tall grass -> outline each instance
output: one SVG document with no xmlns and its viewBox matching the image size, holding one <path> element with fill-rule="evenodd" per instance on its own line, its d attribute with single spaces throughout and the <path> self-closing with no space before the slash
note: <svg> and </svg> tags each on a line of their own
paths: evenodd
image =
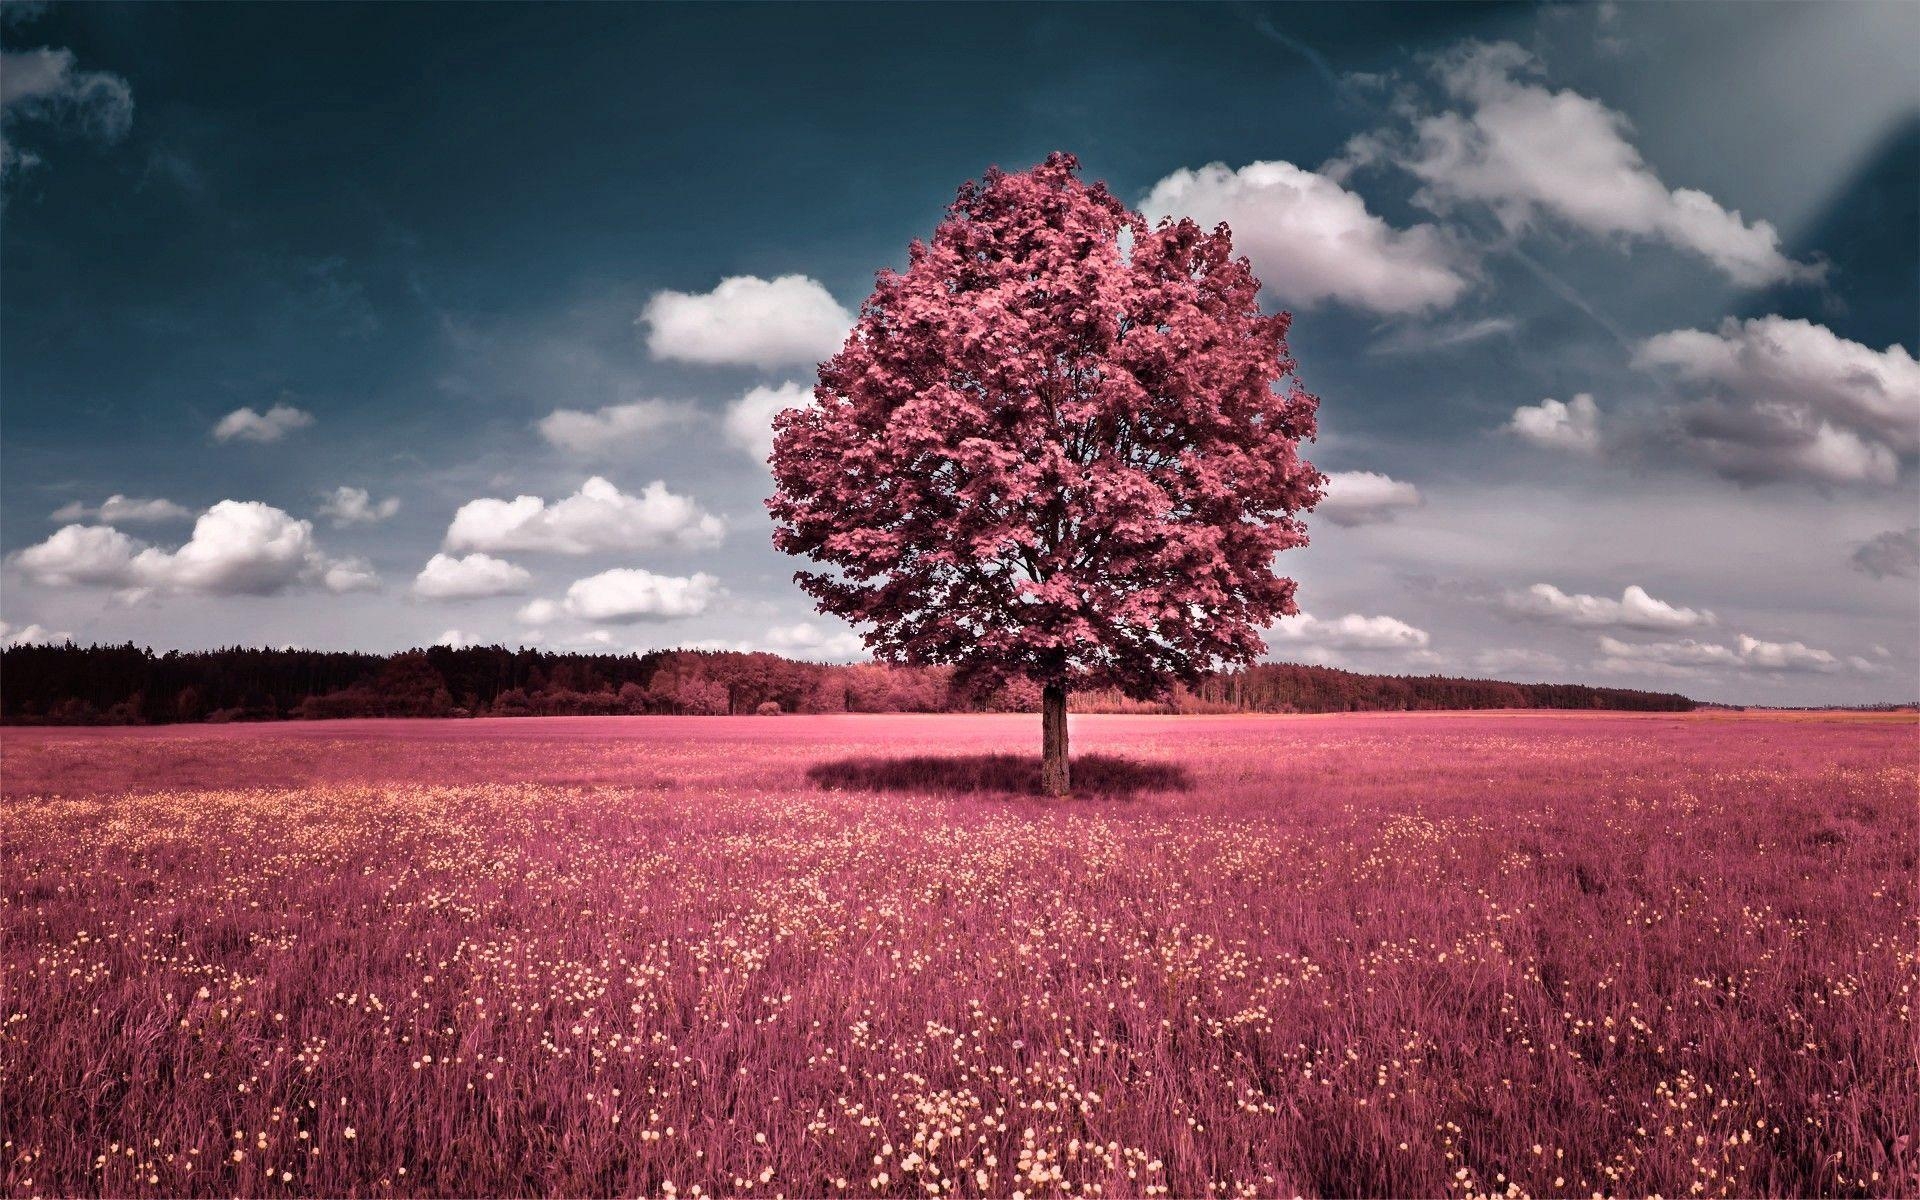
<svg viewBox="0 0 1920 1200">
<path fill-rule="evenodd" d="M 1075 718 L 1075 746 L 1096 757 L 1070 801 L 1028 795 L 1031 717 L 604 719 L 7 732 L 4 792 L 4 1029 L 0 1043 L 6 1195 L 1591 1195 L 1920 1195 L 1920 1073 L 1915 1064 L 1917 750 L 1912 720 L 1482 715 L 1300 718 Z"/>
</svg>

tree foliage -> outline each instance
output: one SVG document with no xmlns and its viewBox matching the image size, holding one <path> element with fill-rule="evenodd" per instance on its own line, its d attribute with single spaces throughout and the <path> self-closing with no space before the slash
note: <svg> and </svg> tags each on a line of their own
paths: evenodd
<svg viewBox="0 0 1920 1200">
<path fill-rule="evenodd" d="M 878 658 L 909 664 L 952 664 L 968 679 L 1118 690 L 1134 698 L 1164 695 L 1172 682 L 1196 682 L 1214 664 L 1248 661 L 1265 649 L 1259 630 L 1294 609 L 1294 583 L 1273 572 L 1274 555 L 1307 541 L 1299 515 L 1317 502 L 1324 479 L 1297 451 L 1315 432 L 1317 400 L 1292 378 L 1287 316 L 1260 312 L 1257 281 L 1223 225 L 1209 233 L 1186 219 L 1152 226 L 1099 185 L 1081 182 L 1073 156 L 1057 153 L 1026 173 L 995 172 L 965 185 L 929 242 L 912 244 L 905 272 L 882 272 L 843 350 L 822 366 L 813 404 L 778 415 L 774 451 L 776 546 L 826 567 L 795 576 L 823 609 L 861 627 Z"/>
</svg>

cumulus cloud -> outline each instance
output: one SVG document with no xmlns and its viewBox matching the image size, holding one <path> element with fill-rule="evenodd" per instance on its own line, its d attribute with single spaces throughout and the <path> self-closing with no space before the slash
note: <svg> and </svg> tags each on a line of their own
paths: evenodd
<svg viewBox="0 0 1920 1200">
<path fill-rule="evenodd" d="M 821 283 L 796 273 L 767 280 L 752 276 L 726 277 L 710 293 L 692 294 L 668 290 L 653 295 L 638 320 L 648 327 L 647 346 L 654 357 L 710 365 L 732 365 L 768 368 L 791 365 L 814 365 L 839 351 L 853 322 L 853 314 L 839 304 Z"/>
<path fill-rule="evenodd" d="M 339 593 L 376 590 L 379 586 L 378 576 L 370 562 L 363 557 L 354 556 L 338 559 L 328 560 L 319 577 L 321 585 L 330 592 Z"/>
<path fill-rule="evenodd" d="M 724 429 L 729 443 L 763 463 L 767 462 L 772 452 L 773 436 L 772 421 L 777 414 L 787 408 L 804 407 L 812 402 L 812 388 L 802 383 L 788 382 L 775 387 L 757 386 L 729 405 L 724 418 Z"/>
<path fill-rule="evenodd" d="M 1339 526 L 1353 527 L 1390 521 L 1401 512 L 1422 507 L 1425 502 L 1416 486 L 1375 471 L 1330 472 L 1324 497 L 1314 511 Z"/>
<path fill-rule="evenodd" d="M 700 615 L 722 591 L 716 578 L 703 572 L 684 577 L 659 575 L 642 569 L 621 567 L 572 582 L 560 607 L 571 616 L 594 622 L 623 623 L 654 619 L 672 619 Z"/>
<path fill-rule="evenodd" d="M 1743 634 L 1738 637 L 1738 654 L 1743 664 L 1754 669 L 1778 671 L 1810 671 L 1829 672 L 1841 669 L 1841 664 L 1835 655 L 1827 651 L 1810 647 L 1799 641 L 1781 643 L 1764 641 Z"/>
<path fill-rule="evenodd" d="M 1627 586 L 1618 600 L 1586 594 L 1569 594 L 1548 583 L 1537 583 L 1524 590 L 1507 592 L 1503 598 L 1504 607 L 1514 613 L 1562 624 L 1581 627 L 1614 627 L 1660 630 L 1712 625 L 1716 619 L 1711 611 L 1679 607 L 1653 597 L 1639 585 Z"/>
<path fill-rule="evenodd" d="M 319 514 L 330 518 L 333 526 L 337 528 L 360 524 L 373 524 L 388 520 L 400 510 L 401 502 L 396 496 L 375 502 L 365 488 L 341 486 L 335 489 L 319 509 Z"/>
<path fill-rule="evenodd" d="M 1836 655 L 1798 641 L 1770 642 L 1740 634 L 1734 646 L 1690 640 L 1632 644 L 1603 634 L 1599 641 L 1601 657 L 1594 665 L 1601 670 L 1655 674 L 1691 674 L 1702 668 L 1720 667 L 1773 673 L 1802 672 L 1833 673 L 1846 667 Z"/>
<path fill-rule="evenodd" d="M 457 649 L 472 646 L 479 644 L 478 640 L 472 635 L 458 629 L 448 629 L 441 632 L 434 640 L 433 645 Z"/>
<path fill-rule="evenodd" d="M 1580 393 L 1567 402 L 1546 398 L 1536 405 L 1516 407 L 1504 430 L 1537 446 L 1580 454 L 1596 454 L 1601 447 L 1600 416 L 1596 403 L 1590 394 Z"/>
<path fill-rule="evenodd" d="M 243 407 L 225 415 L 214 427 L 212 433 L 216 441 L 226 442 L 236 440 L 257 443 L 268 443 L 281 440 L 290 432 L 311 426 L 314 422 L 313 414 L 285 403 L 277 403 L 263 414 L 250 407 Z"/>
<path fill-rule="evenodd" d="M 528 571 L 512 563 L 476 551 L 461 558 L 435 553 L 416 577 L 412 586 L 413 593 L 420 598 L 443 600 L 471 599 L 511 594 L 523 591 L 532 578 Z"/>
<path fill-rule="evenodd" d="M 62 645 L 72 641 L 72 634 L 64 631 L 52 631 L 37 623 L 17 628 L 4 621 L 0 621 L 0 646 L 11 647 L 31 645 Z"/>
<path fill-rule="evenodd" d="M 95 520 L 108 525 L 121 524 L 158 523 L 189 519 L 194 515 L 190 509 L 166 499 L 141 499 L 115 493 L 97 506 L 89 506 L 79 501 L 73 501 L 52 513 L 52 519 L 64 522 Z"/>
<path fill-rule="evenodd" d="M 1702 667 L 1738 667 L 1738 656 L 1727 646 L 1690 640 L 1649 643 L 1630 643 L 1602 635 L 1599 643 L 1601 655 L 1593 664 L 1594 669 L 1614 673 L 1683 677 L 1697 674 Z"/>
<path fill-rule="evenodd" d="M 445 536 L 446 549 L 497 552 L 530 551 L 577 555 L 595 552 L 671 548 L 706 548 L 720 543 L 726 524 L 688 498 L 671 492 L 662 481 L 653 481 L 637 496 L 624 493 L 605 478 L 590 477 L 576 493 L 550 504 L 538 497 L 523 494 L 512 500 L 485 498 L 470 501 L 458 509 Z"/>
<path fill-rule="evenodd" d="M 259 502 L 228 501 L 216 504 L 197 520 L 191 540 L 170 554 L 150 548 L 135 559 L 136 567 L 144 560 L 150 564 L 147 573 L 178 590 L 214 593 L 271 594 L 316 573 L 323 574 L 329 564 L 313 541 L 311 523 Z"/>
<path fill-rule="evenodd" d="M 1410 313 L 1450 306 L 1470 284 L 1464 257 L 1435 226 L 1423 225 L 1400 231 L 1369 211 L 1360 197 L 1326 176 L 1283 161 L 1259 161 L 1235 171 L 1219 161 L 1196 169 L 1181 169 L 1156 182 L 1142 204 L 1147 217 L 1188 216 L 1207 228 L 1224 221 L 1232 227 L 1236 250 L 1250 258 L 1266 293 L 1284 304 L 1305 307 L 1332 300 L 1377 313 Z"/>
<path fill-rule="evenodd" d="M 311 523 L 259 502 L 223 500 L 199 516 L 190 539 L 175 551 L 147 545 L 107 526 L 67 525 L 43 542 L 17 552 L 10 561 L 30 580 L 54 586 L 111 587 L 136 596 L 150 590 L 217 595 L 270 595 L 305 584 L 337 591 L 361 590 L 378 584 L 364 560 L 329 558 L 314 542 Z"/>
<path fill-rule="evenodd" d="M 1667 187 L 1631 143 L 1627 118 L 1595 100 L 1567 89 L 1555 91 L 1539 80 L 1543 70 L 1533 55 L 1513 43 L 1469 43 L 1433 59 L 1434 75 L 1451 107 L 1440 111 L 1412 111 L 1410 129 L 1361 135 L 1328 170 L 1337 177 L 1371 161 L 1387 161 L 1406 169 L 1422 183 L 1415 202 L 1442 214 L 1464 204 L 1484 206 L 1511 232 L 1524 230 L 1547 218 L 1597 236 L 1662 242 L 1703 258 L 1740 286 L 1820 279 L 1824 267 L 1792 261 L 1781 250 L 1778 230 L 1763 219 L 1749 222 L 1699 190 Z"/>
<path fill-rule="evenodd" d="M 689 422 L 696 413 L 692 406 L 682 402 L 647 399 L 587 411 L 563 408 L 556 409 L 536 424 L 544 440 L 556 447 L 583 456 L 597 456 L 628 450 L 665 431 Z"/>
<path fill-rule="evenodd" d="M 551 622 L 561 615 L 561 606 L 551 599 L 540 598 L 531 601 L 516 611 L 516 619 L 529 625 L 544 625 Z"/>
<path fill-rule="evenodd" d="M 75 54 L 69 49 L 44 47 L 32 50 L 0 52 L 0 181 L 41 162 L 40 156 L 17 144 L 18 127 L 27 122 L 58 130 L 68 130 L 108 143 L 120 141 L 130 129 L 134 107 L 131 89 L 122 77 L 108 72 L 78 69 Z"/>
<path fill-rule="evenodd" d="M 120 531 L 104 526 L 85 526 L 76 524 L 63 527 L 43 542 L 17 552 L 12 557 L 12 563 L 33 581 L 54 586 L 132 586 L 132 564 L 143 545 Z"/>
<path fill-rule="evenodd" d="M 1284 618 L 1273 627 L 1273 632 L 1283 641 L 1305 643 L 1332 649 L 1365 650 L 1419 650 L 1428 646 L 1431 639 L 1428 633 L 1399 619 L 1385 615 L 1367 616 L 1353 612 L 1332 620 L 1322 620 L 1305 612 L 1296 616 Z"/>
<path fill-rule="evenodd" d="M 828 630 L 815 623 L 803 621 L 790 625 L 773 627 L 767 631 L 766 642 L 769 648 L 780 653 L 814 661 L 846 661 L 866 657 L 868 652 L 864 642 L 858 634 L 850 630 Z"/>
<path fill-rule="evenodd" d="M 1920 452 L 1920 363 L 1898 342 L 1881 351 L 1841 338 L 1822 325 L 1775 315 L 1741 321 L 1729 318 L 1716 331 L 1676 330 L 1647 339 L 1635 355 L 1635 365 L 1667 373 L 1694 392 L 1680 418 L 1692 451 L 1723 475 L 1750 483 L 1796 477 L 1830 483 L 1891 482 L 1898 477 L 1901 458 Z"/>
<path fill-rule="evenodd" d="M 1854 567 L 1876 579 L 1895 578 L 1920 579 L 1920 525 L 1903 530 L 1890 530 L 1879 534 L 1858 546 L 1851 557 Z"/>
</svg>

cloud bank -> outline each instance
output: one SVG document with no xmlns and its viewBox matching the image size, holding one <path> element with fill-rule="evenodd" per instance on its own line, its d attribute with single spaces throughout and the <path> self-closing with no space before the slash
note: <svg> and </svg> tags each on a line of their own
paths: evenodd
<svg viewBox="0 0 1920 1200">
<path fill-rule="evenodd" d="M 1429 60 L 1447 107 L 1409 113 L 1409 126 L 1358 136 L 1328 169 L 1337 179 L 1373 161 L 1395 164 L 1421 181 L 1415 202 L 1441 214 L 1469 204 L 1489 210 L 1508 232 L 1519 233 L 1547 220 L 1600 237 L 1661 242 L 1701 257 L 1741 287 L 1820 279 L 1822 265 L 1795 262 L 1782 253 L 1778 231 L 1765 220 L 1747 221 L 1700 190 L 1666 186 L 1628 138 L 1632 128 L 1626 118 L 1597 101 L 1569 90 L 1554 90 L 1539 80 L 1544 72 L 1536 57 L 1512 42 L 1468 42 Z"/>
<path fill-rule="evenodd" d="M 1634 357 L 1636 366 L 1667 374 L 1689 390 L 1692 397 L 1680 420 L 1692 452 L 1721 474 L 1747 483 L 1796 478 L 1829 483 L 1891 483 L 1899 476 L 1901 460 L 1920 452 L 1920 363 L 1899 343 L 1877 352 L 1809 321 L 1770 316 L 1742 321 L 1729 318 L 1715 331 L 1675 330 L 1645 340 Z"/>
<path fill-rule="evenodd" d="M 364 560 L 328 557 L 313 541 L 312 524 L 258 501 L 222 500 L 197 518 L 191 539 L 174 551 L 149 546 L 107 526 L 67 525 L 40 543 L 15 553 L 10 562 L 28 578 L 45 585 L 116 588 L 135 597 L 151 590 L 209 595 L 273 595 L 298 586 L 318 586 L 337 593 L 377 587 L 378 580 Z"/>
<path fill-rule="evenodd" d="M 695 549 L 715 546 L 725 537 L 724 521 L 700 508 L 692 499 L 671 492 L 661 480 L 650 483 L 638 496 L 627 494 L 601 476 L 590 477 L 575 494 L 549 504 L 537 496 L 521 495 L 512 500 L 482 498 L 465 503 L 457 511 L 445 535 L 445 547 L 451 551 L 539 552 L 569 555 L 664 548 Z"/>
</svg>

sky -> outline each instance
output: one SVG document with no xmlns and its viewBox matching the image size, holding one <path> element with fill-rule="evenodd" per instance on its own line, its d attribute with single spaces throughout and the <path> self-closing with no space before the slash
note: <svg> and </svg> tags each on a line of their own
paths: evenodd
<svg viewBox="0 0 1920 1200">
<path fill-rule="evenodd" d="M 1905 701 L 1920 695 L 1920 7 L 1911 4 L 1004 6 L 6 5 L 0 15 L 0 639 L 397 649 L 448 641 L 603 651 L 713 645 L 843 660 L 861 655 L 856 633 L 814 612 L 768 537 L 770 413 L 803 399 L 883 267 L 899 268 L 965 180 L 1066 150 L 1142 214 L 1228 222 L 1272 309 L 1290 309 L 1300 378 L 1321 397 L 1321 436 L 1307 454 L 1332 480 L 1307 547 L 1280 556 L 1304 612 L 1269 631 L 1270 657 L 1370 671 L 1587 682 L 1765 705 Z"/>
</svg>

